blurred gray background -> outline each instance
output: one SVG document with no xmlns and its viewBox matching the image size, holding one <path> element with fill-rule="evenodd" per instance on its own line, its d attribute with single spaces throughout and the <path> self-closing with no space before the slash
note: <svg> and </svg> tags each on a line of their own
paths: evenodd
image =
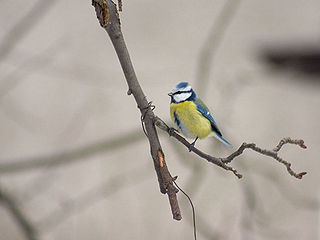
<svg viewBox="0 0 320 240">
<path fill-rule="evenodd" d="M 268 1 L 243 0 L 155 1 L 145 0 L 129 1 L 123 0 L 122 28 L 137 75 L 147 97 L 156 106 L 155 113 L 170 124 L 168 92 L 180 81 L 188 81 L 211 109 L 218 124 L 227 139 L 234 145 L 234 149 L 227 149 L 212 139 L 198 141 L 197 147 L 215 156 L 226 156 L 243 142 L 255 142 L 261 147 L 271 149 L 284 137 L 303 138 L 309 149 L 303 150 L 296 146 L 285 146 L 279 155 L 291 162 L 294 170 L 309 172 L 301 181 L 289 176 L 284 166 L 269 158 L 248 151 L 232 163 L 245 177 L 241 180 L 191 153 L 164 133 L 159 134 L 170 172 L 178 177 L 178 183 L 191 197 L 196 208 L 198 233 L 198 239 L 320 239 L 319 205 L 320 89 L 320 74 L 297 71 L 298 61 L 274 69 L 263 56 L 266 52 L 280 53 L 284 49 L 289 52 L 320 49 L 320 4 L 318 0 L 300 1 L 296 0 Z M 160 194 L 147 139 L 142 133 L 139 112 L 132 96 L 127 96 L 127 86 L 117 58 L 108 36 L 98 23 L 91 1 L 29 0 L 1 0 L 0 6 L 0 240 L 39 239 L 43 240 L 94 239 L 192 239 L 191 210 L 186 198 L 178 193 L 184 219 L 179 222 L 172 220 L 167 196 Z"/>
</svg>

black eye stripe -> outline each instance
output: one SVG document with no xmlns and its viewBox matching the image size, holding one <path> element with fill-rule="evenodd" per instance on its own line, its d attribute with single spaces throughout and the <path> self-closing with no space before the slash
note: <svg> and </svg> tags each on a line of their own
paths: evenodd
<svg viewBox="0 0 320 240">
<path fill-rule="evenodd" d="M 178 91 L 172 94 L 174 95 L 184 93 L 191 93 L 191 90 L 187 91 Z"/>
</svg>

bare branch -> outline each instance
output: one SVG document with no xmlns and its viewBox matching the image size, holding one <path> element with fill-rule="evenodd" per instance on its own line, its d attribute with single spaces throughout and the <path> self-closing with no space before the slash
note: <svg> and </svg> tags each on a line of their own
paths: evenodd
<svg viewBox="0 0 320 240">
<path fill-rule="evenodd" d="M 295 173 L 291 168 L 291 163 L 284 160 L 278 156 L 278 152 L 284 144 L 294 144 L 299 146 L 302 148 L 306 148 L 303 140 L 293 140 L 289 138 L 283 138 L 274 150 L 269 150 L 258 147 L 253 143 L 244 143 L 234 152 L 225 158 L 219 158 L 211 156 L 201 151 L 192 145 L 184 138 L 175 131 L 167 126 L 164 121 L 157 117 L 154 118 L 156 126 L 165 131 L 171 136 L 175 138 L 189 149 L 191 148 L 194 153 L 212 163 L 228 171 L 232 171 L 238 178 L 242 178 L 242 175 L 238 173 L 236 169 L 227 165 L 237 157 L 243 153 L 245 149 L 251 149 L 263 155 L 268 156 L 285 165 L 289 174 L 299 179 L 300 179 L 307 173 L 305 172 Z"/>
<path fill-rule="evenodd" d="M 290 144 L 295 144 L 301 147 L 302 148 L 306 149 L 307 147 L 308 146 L 304 145 L 304 141 L 302 140 L 293 140 L 290 138 L 285 138 L 283 139 L 279 142 L 279 143 L 273 150 L 274 152 L 278 152 L 282 147 L 284 145 L 289 143 Z"/>
<path fill-rule="evenodd" d="M 242 154 L 244 150 L 249 148 L 263 155 L 264 155 L 268 156 L 285 165 L 289 174 L 299 179 L 300 179 L 306 174 L 308 174 L 306 172 L 302 172 L 298 173 L 294 172 L 291 168 L 291 163 L 288 162 L 284 160 L 280 157 L 278 156 L 278 152 L 284 144 L 288 144 L 288 143 L 297 145 L 301 147 L 302 148 L 306 148 L 306 147 L 303 140 L 293 140 L 289 138 L 283 138 L 274 150 L 270 150 L 264 149 L 261 148 L 256 146 L 256 144 L 252 143 L 246 144 L 248 143 L 243 143 L 239 148 L 239 149 L 227 157 L 225 158 L 221 158 L 221 160 L 225 163 L 229 163 L 235 159 L 238 156 Z"/>
<path fill-rule="evenodd" d="M 112 42 L 119 59 L 122 68 L 129 88 L 128 93 L 133 95 L 140 111 L 142 116 L 141 120 L 143 121 L 150 146 L 151 153 L 158 178 L 161 193 L 166 194 L 167 192 L 174 220 L 181 220 L 181 215 L 176 194 L 177 190 L 174 186 L 172 177 L 167 168 L 162 149 L 159 140 L 156 128 L 155 128 L 153 120 L 155 116 L 151 108 L 151 106 L 143 92 L 141 87 L 137 79 L 121 30 L 119 15 L 115 3 L 110 0 L 92 0 L 92 4 L 95 8 L 96 14 L 101 26 L 106 30 Z"/>
</svg>

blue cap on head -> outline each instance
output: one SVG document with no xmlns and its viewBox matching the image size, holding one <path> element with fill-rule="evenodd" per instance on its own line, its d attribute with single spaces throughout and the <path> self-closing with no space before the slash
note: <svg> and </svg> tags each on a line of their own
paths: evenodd
<svg viewBox="0 0 320 240">
<path fill-rule="evenodd" d="M 180 89 L 180 88 L 184 88 L 188 86 L 188 82 L 179 82 L 181 83 L 177 84 L 175 88 Z"/>
</svg>

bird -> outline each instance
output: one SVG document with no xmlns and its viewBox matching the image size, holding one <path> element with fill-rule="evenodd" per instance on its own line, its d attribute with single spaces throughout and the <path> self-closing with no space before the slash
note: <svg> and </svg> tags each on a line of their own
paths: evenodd
<svg viewBox="0 0 320 240">
<path fill-rule="evenodd" d="M 179 131 L 187 138 L 196 139 L 189 145 L 189 151 L 191 151 L 195 144 L 198 139 L 203 139 L 207 137 L 214 137 L 226 145 L 230 147 L 232 146 L 223 136 L 210 112 L 208 108 L 196 94 L 190 85 L 186 82 L 181 82 L 176 85 L 168 95 L 171 97 L 170 110 L 170 115 L 172 120 L 177 127 Z"/>
</svg>

